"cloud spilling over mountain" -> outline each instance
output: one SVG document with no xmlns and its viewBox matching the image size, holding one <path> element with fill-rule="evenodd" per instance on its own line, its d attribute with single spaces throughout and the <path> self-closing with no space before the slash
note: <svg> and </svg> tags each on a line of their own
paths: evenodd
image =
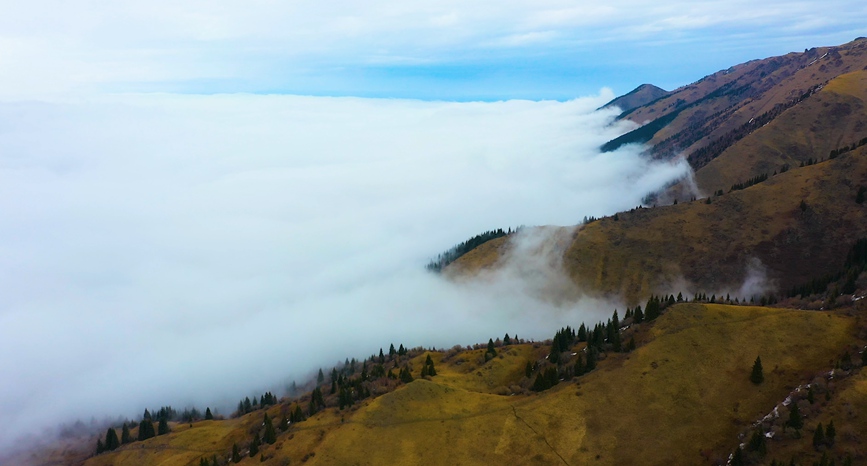
<svg viewBox="0 0 867 466">
<path fill-rule="evenodd" d="M 520 225 L 577 224 L 585 216 L 600 216 L 637 205 L 645 194 L 687 173 L 686 163 L 649 163 L 634 146 L 602 155 L 595 148 L 629 129 L 630 122 L 611 124 L 618 111 L 592 111 L 613 97 L 605 90 L 602 95 L 565 102 L 458 103 L 285 96 L 227 95 L 210 96 L 134 95 L 75 102 L 0 104 L 0 371 L 0 418 L 21 430 L 1 434 L 3 443 L 31 429 L 80 416 L 135 415 L 147 406 L 227 403 L 268 388 L 279 390 L 290 380 L 345 358 L 370 354 L 389 343 L 443 347 L 480 342 L 507 333 L 542 339 L 558 326 L 610 315 L 610 306 L 590 299 L 553 304 L 522 287 L 509 286 L 510 274 L 454 284 L 424 270 L 425 261 L 455 243 L 487 229 Z"/>
</svg>

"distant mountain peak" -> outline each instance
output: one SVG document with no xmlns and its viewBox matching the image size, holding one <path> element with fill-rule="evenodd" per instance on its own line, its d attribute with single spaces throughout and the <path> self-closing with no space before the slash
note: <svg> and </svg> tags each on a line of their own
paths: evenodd
<svg viewBox="0 0 867 466">
<path fill-rule="evenodd" d="M 646 105 L 656 100 L 669 94 L 670 92 L 651 84 L 642 84 L 637 87 L 628 93 L 618 97 L 603 105 L 600 109 L 615 107 L 620 108 L 624 113 L 641 106 Z"/>
</svg>

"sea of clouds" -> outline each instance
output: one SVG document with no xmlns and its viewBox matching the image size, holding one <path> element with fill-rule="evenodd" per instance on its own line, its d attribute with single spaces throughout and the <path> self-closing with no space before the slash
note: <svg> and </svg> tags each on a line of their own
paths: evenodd
<svg viewBox="0 0 867 466">
<path fill-rule="evenodd" d="M 585 216 L 600 216 L 637 206 L 644 195 L 689 172 L 685 162 L 649 162 L 635 146 L 602 155 L 596 148 L 634 126 L 613 120 L 618 110 L 594 111 L 613 96 L 605 89 L 599 95 L 568 101 L 453 102 L 262 95 L 122 95 L 66 101 L 0 103 L 0 402 L 0 419 L 13 428 L 0 434 L 0 445 L 41 427 L 80 418 L 139 415 L 145 407 L 217 406 L 227 413 L 241 397 L 270 390 L 283 395 L 288 383 L 349 357 L 364 357 L 390 345 L 452 347 L 517 333 L 523 338 L 548 339 L 558 327 L 610 317 L 611 303 L 589 297 L 556 305 L 508 274 L 454 283 L 424 270 L 425 262 L 454 244 L 489 229 L 529 225 L 576 225 Z"/>
</svg>

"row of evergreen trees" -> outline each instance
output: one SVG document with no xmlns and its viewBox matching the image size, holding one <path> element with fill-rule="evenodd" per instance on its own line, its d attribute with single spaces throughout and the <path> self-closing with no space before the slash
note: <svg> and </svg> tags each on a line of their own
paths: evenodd
<svg viewBox="0 0 867 466">
<path fill-rule="evenodd" d="M 765 173 L 751 178 L 744 182 L 736 183 L 732 185 L 729 192 L 745 189 L 759 183 L 766 181 L 768 179 L 768 175 L 769 174 Z"/>
<path fill-rule="evenodd" d="M 858 141 L 844 147 L 836 149 L 830 151 L 829 155 L 829 159 L 833 159 L 838 156 L 862 146 L 867 145 L 867 136 Z"/>
<path fill-rule="evenodd" d="M 811 280 L 801 285 L 793 287 L 788 293 L 788 297 L 800 296 L 804 297 L 828 292 L 829 285 L 836 282 L 843 282 L 830 290 L 832 297 L 854 293 L 856 289 L 856 281 L 858 277 L 867 267 L 867 238 L 860 238 L 853 244 L 847 254 L 843 267 L 839 270 Z"/>
<path fill-rule="evenodd" d="M 259 397 L 258 400 L 254 395 L 251 401 L 250 397 L 245 397 L 245 399 L 239 401 L 235 415 L 239 416 L 277 404 L 279 402 L 278 398 L 269 391 Z"/>
<path fill-rule="evenodd" d="M 164 435 L 170 433 L 169 421 L 175 421 L 181 418 L 177 412 L 169 406 L 166 406 L 157 411 L 155 416 L 153 416 L 149 410 L 145 409 L 141 420 L 138 424 L 138 431 L 136 439 L 131 434 L 131 428 L 136 425 L 124 422 L 121 429 L 121 435 L 119 439 L 115 427 L 109 427 L 106 432 L 105 439 L 101 438 L 97 440 L 96 452 L 97 455 L 108 451 L 112 451 L 123 445 L 137 441 L 141 441 L 149 439 L 159 435 Z M 206 408 L 205 419 L 214 419 L 210 408 Z M 192 411 L 187 410 L 184 414 L 192 419 Z M 157 421 L 156 429 L 154 425 L 154 417 Z"/>
<path fill-rule="evenodd" d="M 520 230 L 520 226 L 513 231 L 510 227 L 507 231 L 501 228 L 484 232 L 454 246 L 448 250 L 438 255 L 436 259 L 429 262 L 426 267 L 427 270 L 433 272 L 439 272 L 448 265 L 473 249 L 484 243 L 494 239 L 509 235 Z"/>
</svg>

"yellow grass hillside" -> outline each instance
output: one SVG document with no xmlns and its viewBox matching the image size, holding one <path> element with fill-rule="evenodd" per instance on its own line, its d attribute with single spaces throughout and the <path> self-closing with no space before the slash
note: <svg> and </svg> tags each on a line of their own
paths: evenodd
<svg viewBox="0 0 867 466">
<path fill-rule="evenodd" d="M 714 192 L 720 189 L 727 191 L 734 184 L 764 173 L 770 175 L 785 165 L 795 167 L 809 159 L 827 159 L 831 151 L 852 145 L 867 136 L 867 71 L 862 70 L 842 75 L 830 81 L 821 91 L 785 112 L 766 125 L 730 147 L 718 157 L 696 172 L 696 180 L 700 188 L 707 192 Z"/>
<path fill-rule="evenodd" d="M 372 465 L 377 464 L 485 465 L 490 464 L 704 464 L 727 455 L 738 443 L 737 433 L 768 412 L 796 386 L 833 366 L 834 359 L 854 340 L 855 319 L 841 314 L 739 306 L 680 304 L 670 308 L 654 322 L 640 324 L 634 334 L 640 345 L 632 353 L 609 353 L 595 371 L 537 394 L 495 395 L 491 387 L 518 382 L 528 361 L 543 361 L 550 346 L 525 344 L 499 348 L 497 357 L 486 361 L 481 350 L 433 352 L 438 376 L 416 380 L 383 395 L 365 400 L 345 410 L 329 408 L 279 434 L 276 444 L 263 446 L 257 458 L 244 458 L 240 464 Z M 260 426 L 264 413 L 259 410 L 235 420 L 197 422 L 191 427 L 177 425 L 172 433 L 87 460 L 86 465 L 194 465 L 217 450 L 221 462 L 227 458 L 233 442 L 241 444 Z M 765 382 L 757 386 L 748 381 L 751 365 L 758 354 L 764 363 Z M 411 360 L 416 375 L 428 352 Z M 272 418 L 288 408 L 289 402 L 269 409 Z"/>
<path fill-rule="evenodd" d="M 621 296 L 634 304 L 652 294 L 694 290 L 708 293 L 737 292 L 753 265 L 761 263 L 769 280 L 782 292 L 817 277 L 839 270 L 849 249 L 867 230 L 867 205 L 855 203 L 859 186 L 867 186 L 867 145 L 834 159 L 806 167 L 796 167 L 749 188 L 712 197 L 709 205 L 704 199 L 665 206 L 637 209 L 601 219 L 574 230 L 571 243 L 563 251 L 562 266 L 578 287 L 587 291 Z M 497 266 L 499 258 L 508 253 L 508 238 L 501 238 L 487 248 L 477 248 L 445 269 L 455 276 Z"/>
</svg>

